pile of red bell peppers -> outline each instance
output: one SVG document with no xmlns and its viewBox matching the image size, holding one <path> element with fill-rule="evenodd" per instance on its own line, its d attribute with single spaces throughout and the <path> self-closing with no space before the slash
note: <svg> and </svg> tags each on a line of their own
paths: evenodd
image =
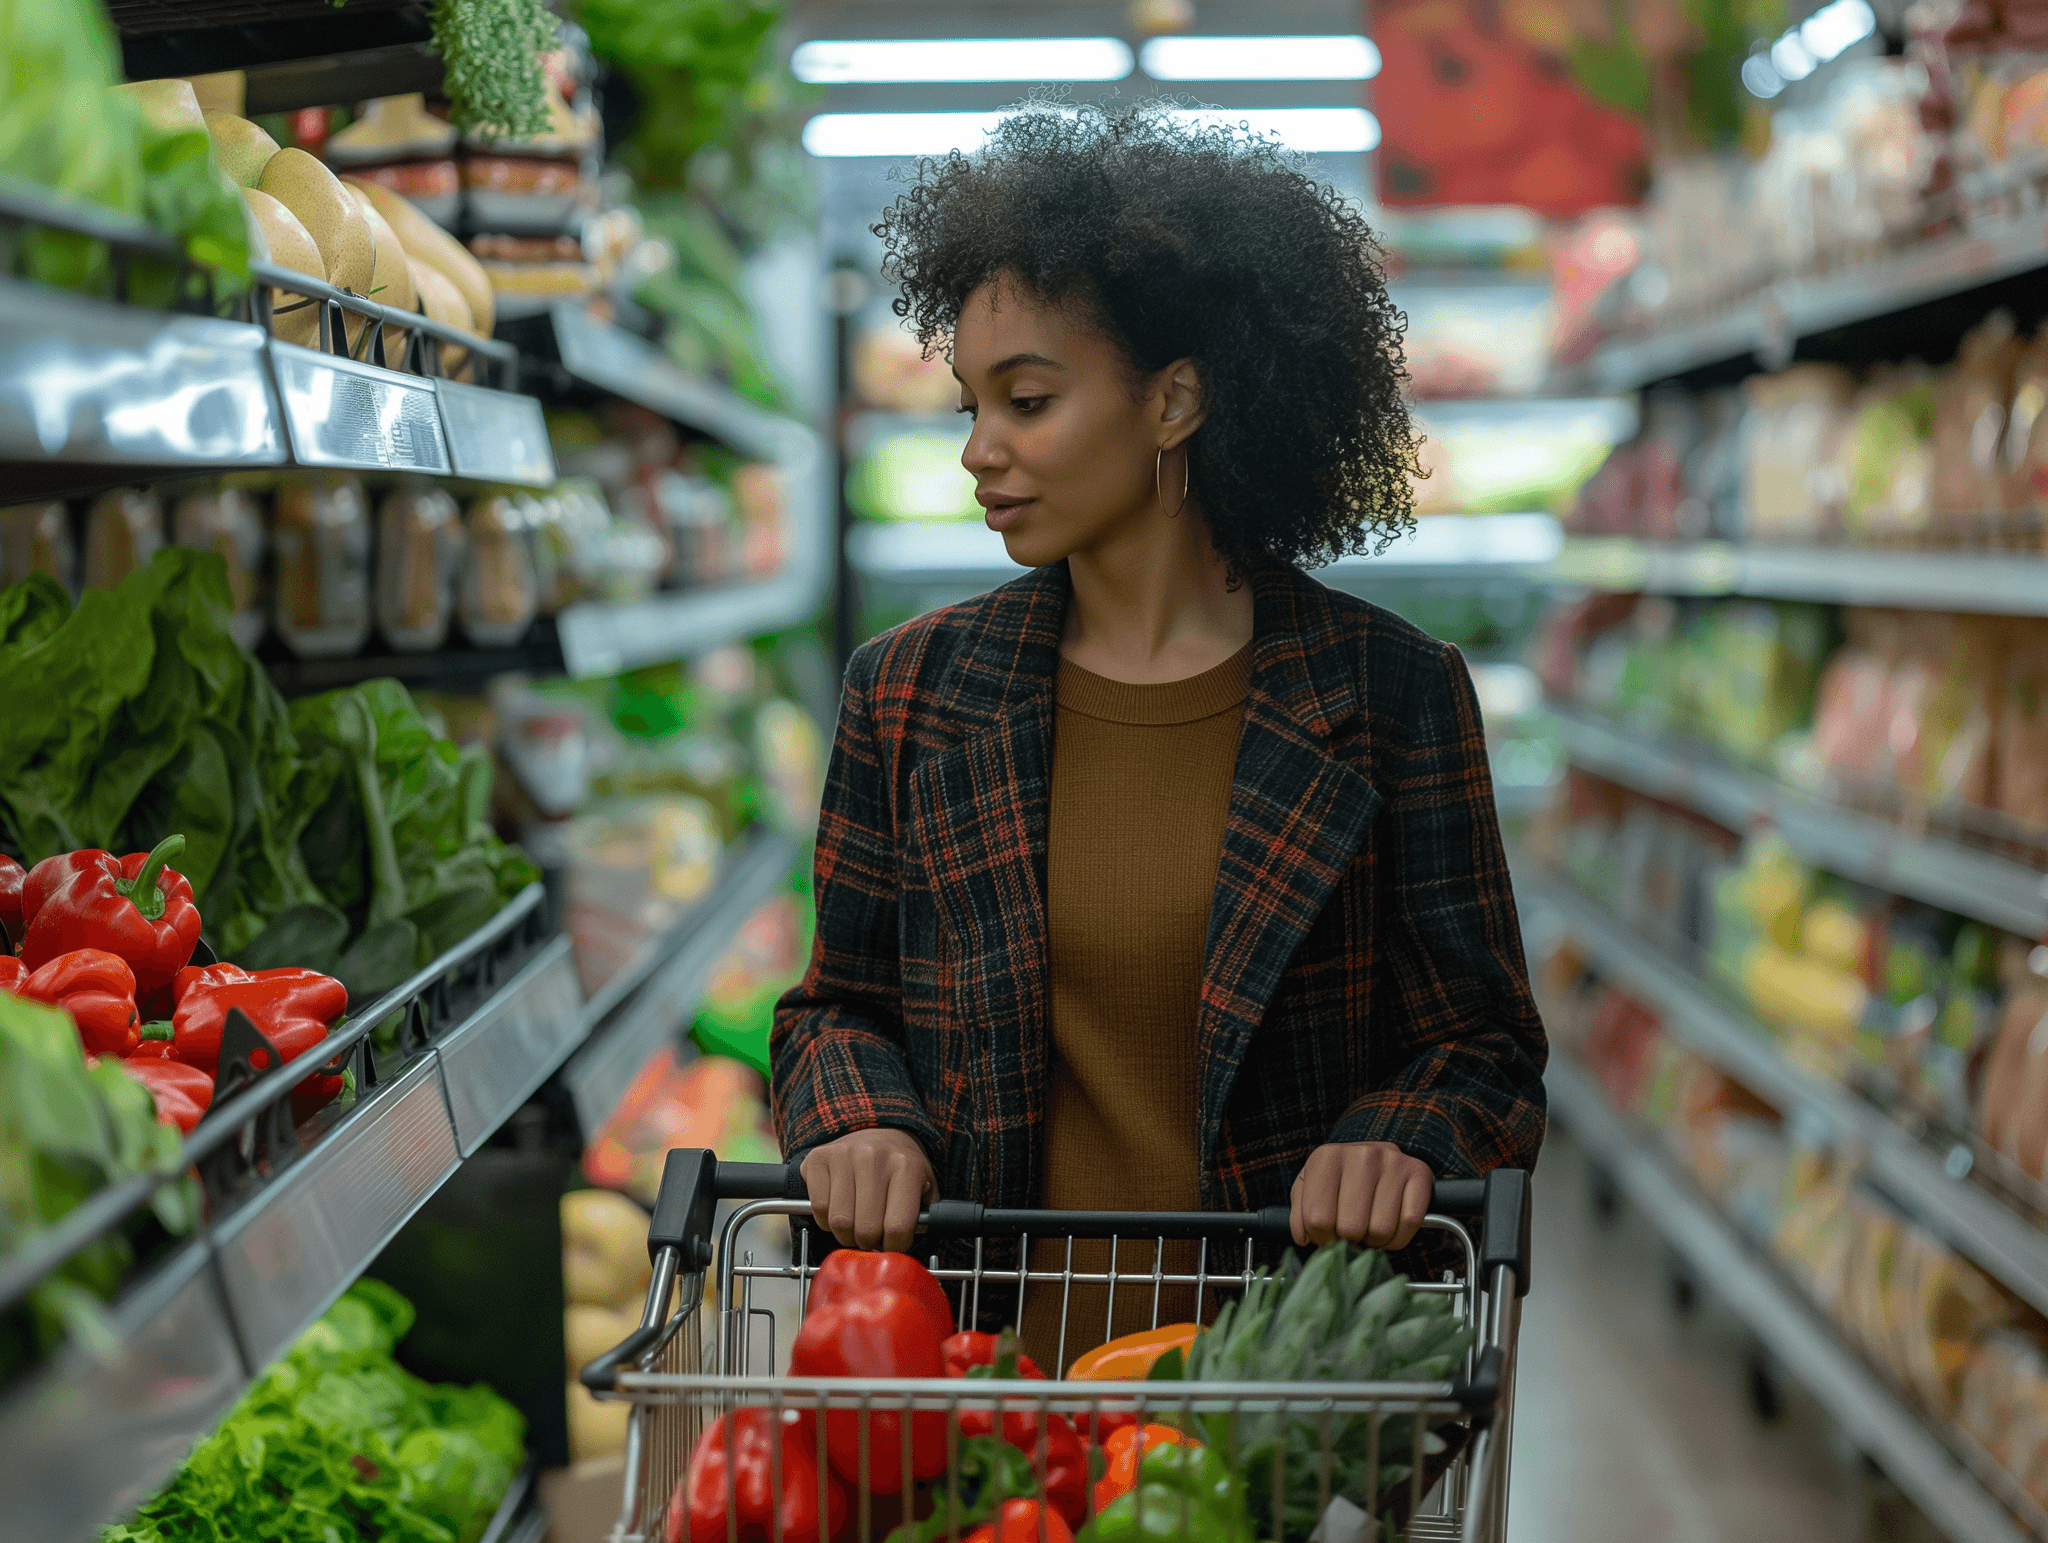
<svg viewBox="0 0 2048 1543">
<path fill-rule="evenodd" d="M 896 1497 L 905 1520 L 893 1543 L 929 1543 L 957 1531 L 965 1543 L 1068 1543 L 1088 1516 L 1092 1468 L 1099 1471 L 1102 1457 L 1063 1414 L 963 1406 L 950 1433 L 944 1412 L 832 1410 L 822 1415 L 806 1410 L 776 1411 L 747 1407 L 717 1418 L 699 1439 L 670 1506 L 666 1543 L 725 1543 L 735 1533 L 744 1542 L 829 1543 L 852 1530 L 855 1496 Z M 840 1250 L 828 1255 L 813 1278 L 802 1328 L 791 1347 L 791 1377 L 854 1379 L 1043 1378 L 1043 1372 L 1018 1350 L 1015 1336 L 953 1331 L 953 1308 L 931 1272 L 907 1255 Z M 946 1476 L 951 1444 L 955 1475 L 928 1518 L 919 1522 L 916 1487 Z"/>
<path fill-rule="evenodd" d="M 202 923 L 189 881 L 167 864 L 183 849 L 184 837 L 173 834 L 150 852 L 120 856 L 94 849 L 57 854 L 28 869 L 0 854 L 0 990 L 62 1008 L 70 1016 L 89 1055 L 114 1058 L 154 1096 L 159 1118 L 189 1134 L 211 1104 L 226 1015 L 239 1007 L 288 1063 L 321 1043 L 348 1006 L 345 986 L 312 970 L 286 968 L 249 972 L 231 964 L 191 965 Z M 299 1083 L 292 1094 L 293 1115 L 302 1120 L 342 1092 L 345 1076 L 326 1068 Z"/>
</svg>

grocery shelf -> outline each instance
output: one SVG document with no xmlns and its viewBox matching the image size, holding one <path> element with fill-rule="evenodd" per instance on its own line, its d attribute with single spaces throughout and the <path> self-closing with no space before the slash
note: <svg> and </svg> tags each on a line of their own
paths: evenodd
<svg viewBox="0 0 2048 1543">
<path fill-rule="evenodd" d="M 1865 1151 L 1865 1175 L 1929 1231 L 1978 1265 L 2038 1310 L 2048 1311 L 2048 1237 L 1985 1191 L 1949 1170 L 1943 1156 L 1925 1148 L 1868 1102 L 1847 1089 L 1794 1063 L 1767 1029 L 1723 1000 L 1673 957 L 1629 928 L 1572 882 L 1519 860 L 1513 866 L 1518 903 L 1533 914 L 1547 911 L 1559 920 L 1598 971 L 1654 1009 L 1675 1038 L 1786 1114 L 1799 1111 Z"/>
<path fill-rule="evenodd" d="M 498 335 L 519 345 L 526 373 L 550 397 L 572 399 L 609 395 L 625 398 L 754 459 L 774 462 L 780 472 L 788 519 L 784 565 L 773 577 L 729 582 L 627 602 L 596 602 L 570 606 L 558 619 L 561 655 L 568 674 L 585 678 L 682 658 L 749 637 L 782 630 L 809 620 L 825 597 L 833 569 L 831 550 L 837 508 L 831 466 L 818 435 L 804 424 L 751 403 L 723 386 L 691 376 L 646 340 L 564 303 L 536 316 L 501 323 Z"/>
<path fill-rule="evenodd" d="M 1749 1326 L 1794 1379 L 1809 1390 L 1862 1452 L 1870 1456 L 1945 1536 L 1980 1543 L 2023 1543 L 2029 1536 L 1935 1432 L 1853 1350 L 1780 1271 L 1715 1209 L 1652 1139 L 1639 1135 L 1608 1103 L 1594 1079 L 1567 1058 L 1554 1053 L 1544 1076 L 1551 1110 L 1712 1293 Z"/>
<path fill-rule="evenodd" d="M 57 1543 L 86 1537 L 139 1504 L 215 1425 L 250 1382 L 338 1297 L 451 1173 L 557 1066 L 581 1031 L 580 996 L 566 938 L 541 941 L 543 893 L 535 884 L 477 933 L 359 1014 L 334 1039 L 353 1053 L 362 1096 L 329 1124 L 280 1133 L 276 1118 L 295 1078 L 283 1067 L 219 1105 L 186 1144 L 209 1194 L 207 1225 L 146 1271 L 108 1307 L 112 1340 L 104 1357 L 74 1340 L 0 1394 L 0 1489 L 14 1498 L 0 1513 L 0 1543 Z M 72 1214 L 32 1257 L 15 1256 L 0 1273 L 0 1301 L 13 1302 L 63 1254 L 118 1227 L 155 1186 L 140 1179 L 102 1192 Z M 366 1035 L 395 1011 L 413 1018 L 425 1007 L 437 1017 L 413 1061 L 391 1081 L 374 1085 Z"/>
<path fill-rule="evenodd" d="M 1537 575 L 1548 581 L 1606 590 L 1694 596 L 1740 596 L 1995 614 L 2048 615 L 2048 559 L 2027 553 L 1741 545 L 1715 542 L 1663 543 L 1623 537 L 1571 537 Z"/>
<path fill-rule="evenodd" d="M 408 471 L 545 487 L 555 479 L 552 453 L 539 403 L 514 391 L 412 374 L 273 339 L 253 322 L 132 306 L 0 275 L 0 469 L 11 499 L 68 496 L 155 477 L 275 467 Z M 175 257 L 175 248 L 137 223 L 10 180 L 0 183 L 0 224 L 34 224 L 98 235 L 121 250 Z M 337 306 L 435 335 L 439 325 L 343 293 L 301 274 L 257 263 L 251 269 L 267 283 Z M 516 367 L 516 352 L 501 343 L 470 343 L 482 362 L 508 374 Z"/>
<path fill-rule="evenodd" d="M 1846 809 L 1723 762 L 1707 749 L 1635 730 L 1585 709 L 1553 701 L 1546 704 L 1545 724 L 1562 740 L 1573 764 L 1644 794 L 1687 807 L 1739 833 L 1759 822 L 1770 822 L 1800 856 L 1839 875 L 1956 912 L 2032 938 L 2048 931 L 2048 874 L 2011 859 L 1940 838 L 1919 834 L 1891 822 Z"/>
<path fill-rule="evenodd" d="M 562 1080 L 586 1137 L 601 1129 L 641 1069 L 662 1048 L 676 1043 L 708 989 L 712 975 L 748 918 L 786 883 L 799 854 L 795 840 L 779 831 L 757 830 L 729 854 L 720 880 L 672 928 L 645 943 L 631 961 L 592 995 L 582 1010 L 578 1039 L 585 1042 L 562 1070 Z"/>
<path fill-rule="evenodd" d="M 372 51 L 421 49 L 432 36 L 426 6 L 415 0 L 355 0 L 344 8 L 307 4 L 300 0 L 110 0 L 105 7 L 121 44 L 124 78 L 136 80 L 265 67 Z M 361 90 L 289 104 L 293 106 L 320 105 L 391 92 L 427 89 L 409 76 L 400 84 L 365 76 Z M 250 104 L 250 112 L 287 110 L 283 107 Z"/>
<path fill-rule="evenodd" d="M 1471 515 L 1438 515 L 1419 518 L 1415 532 L 1373 557 L 1347 557 L 1316 571 L 1314 577 L 1335 588 L 1353 591 L 1378 588 L 1384 582 L 1449 577 L 1462 579 L 1515 578 L 1531 566 L 1553 563 L 1564 549 L 1561 527 L 1550 514 L 1532 512 Z M 848 558 L 861 576 L 872 581 L 937 590 L 979 592 L 1019 576 L 1024 571 L 1009 559 L 1002 538 L 979 521 L 938 521 L 858 524 L 847 537 Z"/>
<path fill-rule="evenodd" d="M 1780 280 L 1698 324 L 1603 345 L 1584 364 L 1560 370 L 1554 389 L 1630 390 L 1711 367 L 1739 363 L 1755 355 L 1781 364 L 1801 341 L 1848 325 L 1872 322 L 1982 286 L 2048 269 L 2048 220 L 2036 212 L 1974 230 L 1911 245 L 1873 261 L 1817 275 Z"/>
</svg>

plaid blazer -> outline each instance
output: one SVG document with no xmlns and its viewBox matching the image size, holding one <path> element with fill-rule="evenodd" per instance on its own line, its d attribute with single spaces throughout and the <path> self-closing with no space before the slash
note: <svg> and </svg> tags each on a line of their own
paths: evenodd
<svg viewBox="0 0 2048 1543">
<path fill-rule="evenodd" d="M 1207 941 L 1197 1032 L 1202 1204 L 1229 1211 L 1287 1202 L 1293 1179 L 1318 1143 L 1390 1140 L 1446 1177 L 1533 1164 L 1545 1129 L 1545 1036 L 1529 987 L 1474 691 L 1459 652 L 1383 609 L 1333 591 L 1294 569 L 1256 574 L 1251 676 Z M 772 1039 L 773 1097 L 783 1148 L 792 1157 L 859 1128 L 896 1127 L 914 1135 L 931 1158 L 943 1195 L 1012 1208 L 1038 1204 L 1050 1061 L 1045 873 L 1055 673 L 1070 585 L 1062 563 L 893 629 L 858 649 L 848 668 L 816 848 L 817 931 L 806 975 L 777 1005 Z"/>
</svg>

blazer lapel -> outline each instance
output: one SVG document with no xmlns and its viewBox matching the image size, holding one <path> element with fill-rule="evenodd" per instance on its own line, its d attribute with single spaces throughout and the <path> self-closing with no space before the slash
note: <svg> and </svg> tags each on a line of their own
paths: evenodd
<svg viewBox="0 0 2048 1543">
<path fill-rule="evenodd" d="M 1255 576 L 1255 642 L 1251 679 L 1207 939 L 1198 1023 L 1201 1147 L 1205 1176 L 1221 1135 L 1224 1110 L 1246 1049 L 1294 956 L 1364 841 L 1384 798 L 1365 777 L 1325 749 L 1333 730 L 1360 709 L 1352 666 L 1321 633 L 1330 621 L 1315 581 L 1289 571 Z"/>
<path fill-rule="evenodd" d="M 1045 881 L 1055 674 L 1069 588 L 1063 564 L 1036 571 L 1004 587 L 958 655 L 959 667 L 938 693 L 962 735 L 956 743 L 923 757 L 911 777 L 917 842 L 940 915 L 950 935 L 951 994 L 961 1013 L 976 1094 L 977 1164 L 987 1203 L 1024 1207 L 1037 1202 L 1039 1145 L 1050 1079 L 1049 968 Z"/>
</svg>

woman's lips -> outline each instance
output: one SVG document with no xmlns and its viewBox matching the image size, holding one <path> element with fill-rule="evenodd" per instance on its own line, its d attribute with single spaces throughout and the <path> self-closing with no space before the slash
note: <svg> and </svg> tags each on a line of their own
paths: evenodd
<svg viewBox="0 0 2048 1543">
<path fill-rule="evenodd" d="M 1002 532 L 1015 525 L 1034 504 L 1036 500 L 1025 500 L 1017 502 L 993 505 L 986 508 L 985 521 L 988 528 L 997 532 Z"/>
</svg>

